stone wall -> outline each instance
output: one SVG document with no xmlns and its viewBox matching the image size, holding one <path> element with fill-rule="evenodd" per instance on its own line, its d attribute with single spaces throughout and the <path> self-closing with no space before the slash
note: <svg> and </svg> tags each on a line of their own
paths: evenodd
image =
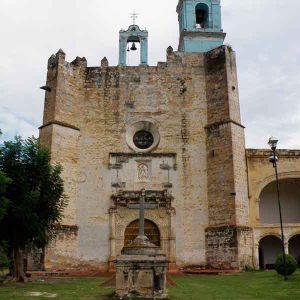
<svg viewBox="0 0 300 300">
<path fill-rule="evenodd" d="M 58 262 L 62 268 L 74 268 L 91 264 L 105 271 L 122 247 L 122 231 L 116 230 L 118 222 L 125 228 L 137 214 L 137 208 L 132 208 L 119 216 L 113 205 L 112 196 L 121 190 L 137 192 L 142 188 L 159 192 L 166 189 L 173 198 L 170 217 L 168 210 L 162 210 L 168 228 L 163 236 L 163 242 L 166 253 L 178 267 L 209 264 L 214 267 L 241 268 L 251 260 L 252 249 L 249 245 L 253 235 L 249 227 L 249 209 L 244 137 L 244 127 L 241 125 L 235 59 L 234 51 L 224 46 L 205 54 L 175 52 L 169 47 L 167 51 L 167 61 L 156 66 L 122 67 L 110 67 L 106 59 L 102 60 L 101 67 L 88 67 L 85 58 L 77 58 L 71 63 L 65 62 L 65 54 L 61 51 L 49 59 L 44 117 L 44 123 L 40 131 L 41 142 L 51 150 L 53 163 L 60 163 L 64 166 L 63 176 L 69 203 L 64 216 L 63 225 L 79 227 L 76 236 L 55 241 L 49 247 L 46 257 L 49 268 L 55 268 Z M 139 152 L 132 143 L 135 129 L 145 126 L 154 134 L 155 143 L 150 151 Z M 150 220 L 158 223 L 156 216 L 161 214 L 159 209 L 146 212 Z M 138 175 L 141 163 L 148 175 L 141 181 Z M 73 258 L 71 267 L 69 258 Z"/>
<path fill-rule="evenodd" d="M 66 251 L 66 262 L 73 255 L 73 262 L 79 265 L 91 261 L 104 268 L 108 263 L 111 252 L 109 210 L 112 204 L 111 195 L 116 191 L 112 186 L 116 174 L 110 167 L 110 154 L 115 153 L 129 154 L 134 153 L 126 141 L 127 129 L 137 122 L 146 121 L 156 125 L 160 136 L 159 144 L 151 153 L 160 155 L 163 161 L 171 152 L 176 158 L 176 171 L 172 171 L 170 192 L 174 196 L 173 207 L 176 211 L 174 222 L 174 237 L 176 249 L 176 263 L 180 266 L 206 263 L 205 250 L 205 229 L 208 225 L 207 204 L 207 177 L 205 128 L 206 122 L 206 98 L 204 60 L 203 54 L 190 54 L 176 53 L 169 49 L 166 63 L 160 63 L 155 67 L 142 66 L 138 67 L 109 67 L 105 59 L 100 67 L 87 67 L 85 59 L 78 58 L 71 63 L 65 62 L 65 54 L 61 51 L 50 58 L 47 84 L 52 90 L 46 93 L 44 120 L 40 135 L 42 143 L 51 149 L 53 163 L 60 162 L 64 168 L 64 177 L 69 198 L 69 205 L 65 213 L 63 224 L 75 225 L 79 228 L 75 247 L 74 240 L 55 243 L 46 254 L 48 261 L 54 261 L 57 254 L 62 258 L 59 263 L 64 267 L 63 255 Z M 153 179 L 163 172 L 159 167 L 153 167 L 152 172 Z M 130 180 L 126 183 L 135 189 L 141 187 Z M 73 254 L 64 249 L 73 248 Z"/>
<path fill-rule="evenodd" d="M 56 227 L 56 238 L 50 243 L 46 249 L 45 258 L 45 268 L 48 272 L 49 270 L 56 271 L 65 271 L 70 269 L 74 269 L 81 270 L 81 268 L 85 267 L 89 269 L 93 267 L 87 263 L 80 264 L 80 258 L 78 254 L 78 228 L 79 227 L 75 226 L 60 225 Z"/>
<path fill-rule="evenodd" d="M 265 187 L 276 180 L 274 169 L 268 158 L 273 154 L 270 150 L 264 149 L 247 149 L 246 153 L 248 169 L 248 181 L 250 205 L 250 223 L 252 228 L 254 228 L 253 247 L 253 263 L 256 268 L 259 268 L 258 250 L 259 246 L 259 241 L 263 238 L 269 235 L 280 237 L 281 231 L 279 221 L 275 224 L 263 224 L 260 218 L 260 212 L 259 208 L 260 204 L 260 197 L 261 193 Z M 291 180 L 295 179 L 299 180 L 300 176 L 300 150 L 291 150 L 279 149 L 277 153 L 279 159 L 278 164 L 278 171 L 279 179 Z M 287 254 L 288 252 L 288 242 L 291 237 L 297 234 L 300 234 L 300 224 L 298 223 L 290 224 L 284 223 L 285 247 Z M 275 193 L 274 197 L 274 201 L 277 201 L 277 196 Z"/>
</svg>

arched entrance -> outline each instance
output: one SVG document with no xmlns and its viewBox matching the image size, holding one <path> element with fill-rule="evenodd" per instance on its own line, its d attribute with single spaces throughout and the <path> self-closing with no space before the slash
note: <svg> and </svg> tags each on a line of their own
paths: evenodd
<svg viewBox="0 0 300 300">
<path fill-rule="evenodd" d="M 282 206 L 282 215 L 284 223 L 300 223 L 300 179 L 294 178 L 296 179 L 282 179 L 279 181 L 281 206 Z M 280 220 L 279 215 L 277 195 L 276 182 L 270 182 L 262 191 L 259 198 L 260 200 L 259 206 L 259 210 L 260 220 L 262 224 L 279 224 Z"/>
<path fill-rule="evenodd" d="M 281 239 L 275 236 L 267 236 L 263 238 L 262 238 L 259 243 L 259 263 L 260 269 L 274 269 L 274 267 L 276 260 L 277 256 L 282 253 L 281 243 Z"/>
<path fill-rule="evenodd" d="M 289 254 L 292 255 L 297 261 L 299 265 L 300 263 L 300 234 L 293 236 L 289 241 Z"/>
<path fill-rule="evenodd" d="M 151 221 L 146 219 L 145 222 L 145 234 L 149 239 L 152 243 L 160 247 L 160 234 L 159 229 L 155 223 Z M 125 231 L 124 244 L 126 246 L 132 242 L 138 235 L 139 231 L 139 220 L 135 220 L 128 225 Z"/>
</svg>

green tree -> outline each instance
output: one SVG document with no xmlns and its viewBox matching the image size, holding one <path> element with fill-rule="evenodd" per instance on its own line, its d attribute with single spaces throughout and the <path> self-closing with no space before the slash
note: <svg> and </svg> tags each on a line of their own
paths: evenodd
<svg viewBox="0 0 300 300">
<path fill-rule="evenodd" d="M 8 199 L 4 196 L 7 186 L 11 181 L 4 173 L 0 172 L 0 223 L 6 213 L 9 203 Z M 5 273 L 2 273 L 9 268 L 9 262 L 6 251 L 7 250 L 5 241 L 0 241 L 0 282 L 2 278 Z M 1 128 L 0 131 L 1 133 Z"/>
<path fill-rule="evenodd" d="M 8 207 L 9 202 L 7 198 L 5 196 L 7 185 L 11 183 L 11 179 L 7 177 L 4 173 L 0 171 L 0 222 L 5 215 Z"/>
<path fill-rule="evenodd" d="M 17 137 L 13 140 L 0 145 L 0 170 L 8 176 L 11 180 L 6 189 L 4 195 L 8 202 L 7 209 L 0 223 L 0 240 L 8 242 L 9 256 L 12 262 L 11 273 L 12 277 L 18 281 L 25 281 L 24 262 L 24 255 L 29 251 L 35 247 L 44 247 L 53 236 L 53 225 L 61 220 L 62 214 L 66 204 L 66 198 L 64 194 L 63 181 L 60 176 L 62 170 L 60 166 L 51 166 L 49 152 L 40 146 L 38 140 L 33 137 L 26 140 Z"/>
</svg>

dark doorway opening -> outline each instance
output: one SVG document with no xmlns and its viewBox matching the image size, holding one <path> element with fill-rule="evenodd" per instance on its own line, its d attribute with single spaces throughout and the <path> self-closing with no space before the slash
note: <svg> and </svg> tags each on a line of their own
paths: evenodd
<svg viewBox="0 0 300 300">
<path fill-rule="evenodd" d="M 155 223 L 151 221 L 146 219 L 145 222 L 145 234 L 152 243 L 160 247 L 160 234 L 159 229 Z M 139 220 L 135 220 L 128 225 L 125 231 L 124 245 L 126 246 L 130 244 L 138 235 L 139 231 Z"/>
<path fill-rule="evenodd" d="M 266 270 L 270 270 L 274 269 L 276 260 L 278 255 L 280 255 L 282 251 L 281 246 L 281 239 L 275 236 L 267 236 L 260 240 L 259 245 L 259 263 L 260 269 Z"/>
<path fill-rule="evenodd" d="M 298 235 L 296 235 L 289 240 L 289 254 L 292 255 L 297 261 L 299 266 L 300 264 L 300 234 Z"/>
</svg>

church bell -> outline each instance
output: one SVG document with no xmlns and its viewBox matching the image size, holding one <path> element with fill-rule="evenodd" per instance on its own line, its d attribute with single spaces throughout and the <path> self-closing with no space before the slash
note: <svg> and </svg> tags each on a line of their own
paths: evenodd
<svg viewBox="0 0 300 300">
<path fill-rule="evenodd" d="M 134 51 L 138 50 L 137 49 L 134 41 L 130 49 L 130 50 Z"/>
</svg>

